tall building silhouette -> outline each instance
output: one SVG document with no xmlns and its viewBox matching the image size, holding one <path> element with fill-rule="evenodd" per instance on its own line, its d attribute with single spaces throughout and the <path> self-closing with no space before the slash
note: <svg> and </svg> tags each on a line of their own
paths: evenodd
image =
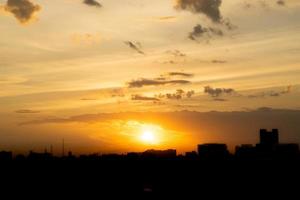
<svg viewBox="0 0 300 200">
<path fill-rule="evenodd" d="M 279 133 L 278 129 L 272 129 L 272 131 L 268 131 L 265 129 L 261 129 L 260 132 L 260 143 L 261 145 L 265 145 L 269 146 L 278 145 L 279 143 Z"/>
</svg>

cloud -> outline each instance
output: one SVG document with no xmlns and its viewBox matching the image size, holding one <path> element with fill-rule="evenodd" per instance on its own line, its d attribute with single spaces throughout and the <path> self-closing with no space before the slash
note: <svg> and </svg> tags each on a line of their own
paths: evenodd
<svg viewBox="0 0 300 200">
<path fill-rule="evenodd" d="M 214 98 L 213 101 L 217 101 L 222 102 L 227 101 L 227 99 L 221 98 Z"/>
<path fill-rule="evenodd" d="M 288 94 L 292 92 L 292 86 L 290 85 L 288 86 L 283 90 L 279 91 L 267 91 L 260 93 L 259 93 L 248 95 L 248 98 L 257 98 L 272 97 L 278 97 L 283 95 Z"/>
<path fill-rule="evenodd" d="M 149 97 L 138 95 L 132 95 L 131 100 L 146 101 L 161 101 L 157 98 L 153 97 Z"/>
<path fill-rule="evenodd" d="M 40 113 L 40 111 L 34 110 L 24 109 L 20 109 L 22 110 L 16 110 L 15 112 L 19 114 L 33 114 Z"/>
<path fill-rule="evenodd" d="M 178 17 L 175 16 L 164 16 L 157 18 L 162 21 L 175 19 Z"/>
<path fill-rule="evenodd" d="M 134 43 L 130 41 L 125 41 L 124 43 L 129 47 L 137 52 L 137 53 L 145 55 L 143 54 L 145 54 L 141 49 L 142 46 L 141 45 L 139 42 L 136 42 Z"/>
<path fill-rule="evenodd" d="M 41 10 L 41 6 L 35 4 L 28 0 L 7 0 L 7 1 L 6 5 L 3 6 L 4 10 L 5 11 L 13 14 L 16 19 L 22 24 L 25 24 L 32 20 L 37 12 Z"/>
<path fill-rule="evenodd" d="M 94 101 L 98 99 L 94 98 L 83 98 L 80 100 L 85 101 Z"/>
<path fill-rule="evenodd" d="M 111 97 L 115 98 L 113 97 L 125 97 L 125 91 L 121 88 L 119 89 L 114 89 L 110 92 L 112 93 L 111 96 Z"/>
<path fill-rule="evenodd" d="M 166 53 L 171 55 L 175 57 L 186 57 L 186 54 L 181 52 L 181 51 L 174 49 L 176 50 L 170 50 L 166 51 Z"/>
<path fill-rule="evenodd" d="M 228 94 L 230 95 L 236 92 L 235 91 L 235 90 L 231 88 L 213 88 L 209 86 L 205 86 L 207 87 L 204 87 L 204 93 L 208 94 L 213 97 L 221 97 L 219 96 L 226 94 L 224 95 Z"/>
<path fill-rule="evenodd" d="M 187 98 L 191 98 L 195 93 L 195 91 L 193 90 L 189 91 L 188 90 L 186 94 Z"/>
<path fill-rule="evenodd" d="M 167 74 L 169 75 L 167 76 L 172 76 L 170 77 L 174 76 L 187 77 L 192 77 L 195 75 L 190 73 L 176 72 L 171 72 Z"/>
<path fill-rule="evenodd" d="M 98 2 L 95 0 L 84 0 L 83 3 L 90 6 L 101 7 L 103 6 Z"/>
<path fill-rule="evenodd" d="M 224 34 L 222 30 L 218 28 L 208 27 L 203 27 L 202 25 L 198 24 L 193 28 L 193 31 L 189 33 L 188 38 L 192 40 L 197 40 L 197 38 L 206 37 L 206 38 L 210 38 L 214 36 L 223 36 Z"/>
<path fill-rule="evenodd" d="M 190 11 L 194 13 L 204 14 L 214 22 L 219 23 L 221 23 L 222 17 L 220 10 L 220 7 L 222 3 L 222 0 L 176 0 L 175 8 L 179 10 L 185 10 Z"/>
<path fill-rule="evenodd" d="M 270 2 L 265 0 L 259 0 L 253 1 L 253 0 L 249 2 L 244 2 L 243 6 L 245 9 L 249 9 L 257 7 L 260 8 L 267 10 L 269 10 L 273 7 L 270 4 L 274 2 Z M 286 1 L 284 0 L 278 0 L 276 1 L 274 0 L 275 4 L 279 6 L 284 6 L 286 5 Z"/>
<path fill-rule="evenodd" d="M 215 64 L 224 64 L 228 62 L 225 60 L 212 60 L 211 62 Z"/>
<path fill-rule="evenodd" d="M 175 93 L 169 93 L 156 95 L 157 98 L 161 99 L 178 100 L 185 98 L 183 97 L 190 98 L 195 94 L 195 90 L 185 91 L 181 89 L 177 89 Z"/>
<path fill-rule="evenodd" d="M 277 5 L 281 6 L 285 6 L 285 1 L 283 0 L 278 0 L 277 3 Z"/>
<path fill-rule="evenodd" d="M 190 81 L 184 80 L 162 80 L 150 79 L 140 78 L 142 79 L 134 80 L 133 80 L 129 82 L 128 83 L 129 88 L 140 88 L 146 86 L 158 86 L 172 84 L 186 84 L 190 83 Z"/>
<path fill-rule="evenodd" d="M 88 33 L 73 33 L 71 36 L 72 43 L 73 42 L 79 44 L 92 44 L 99 43 L 101 40 L 101 35 L 97 33 L 96 34 Z"/>
</svg>

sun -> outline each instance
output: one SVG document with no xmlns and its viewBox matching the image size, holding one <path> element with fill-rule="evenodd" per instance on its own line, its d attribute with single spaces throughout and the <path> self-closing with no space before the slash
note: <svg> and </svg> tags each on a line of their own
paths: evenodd
<svg viewBox="0 0 300 200">
<path fill-rule="evenodd" d="M 149 130 L 144 130 L 141 135 L 140 137 L 141 141 L 143 141 L 145 143 L 151 144 L 156 143 L 156 139 L 155 134 L 153 131 Z"/>
</svg>

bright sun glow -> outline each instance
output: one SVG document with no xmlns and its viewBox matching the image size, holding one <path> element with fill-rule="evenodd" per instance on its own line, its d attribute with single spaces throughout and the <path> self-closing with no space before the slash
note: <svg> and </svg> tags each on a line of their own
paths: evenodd
<svg viewBox="0 0 300 200">
<path fill-rule="evenodd" d="M 149 130 L 147 130 L 143 132 L 141 136 L 141 140 L 147 143 L 154 143 L 155 141 L 155 136 L 153 132 Z"/>
</svg>

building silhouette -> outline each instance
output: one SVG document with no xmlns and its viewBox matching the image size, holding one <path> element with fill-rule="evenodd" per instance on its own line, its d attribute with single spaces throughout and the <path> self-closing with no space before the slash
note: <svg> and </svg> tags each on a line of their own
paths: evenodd
<svg viewBox="0 0 300 200">
<path fill-rule="evenodd" d="M 177 151 L 173 149 L 163 150 L 157 150 L 151 149 L 146 151 L 141 154 L 142 158 L 154 158 L 165 159 L 169 159 L 176 158 L 177 154 Z"/>
<path fill-rule="evenodd" d="M 204 159 L 219 160 L 219 159 L 221 160 L 225 159 L 229 157 L 229 152 L 226 144 L 216 144 L 210 143 L 212 144 L 204 144 L 198 145 L 198 154 L 200 159 Z"/>
<path fill-rule="evenodd" d="M 268 131 L 265 129 L 261 129 L 260 132 L 260 145 L 268 146 L 272 146 L 280 144 L 279 143 L 279 133 L 278 129 L 272 129 L 272 131 Z"/>
<path fill-rule="evenodd" d="M 8 151 L 10 152 L 6 151 L 1 151 L 0 154 L 0 161 L 11 161 L 13 157 L 12 154 L 12 152 Z"/>
<path fill-rule="evenodd" d="M 290 143 L 286 144 L 280 143 L 279 138 L 279 130 L 277 129 L 272 129 L 272 131 L 268 131 L 265 129 L 261 129 L 259 133 L 259 143 L 254 146 L 252 145 L 241 145 L 236 147 L 235 157 L 239 159 L 246 160 L 251 160 L 256 159 L 261 160 L 288 159 L 292 160 L 300 158 L 299 157 L 299 145 L 294 143 Z"/>
</svg>

